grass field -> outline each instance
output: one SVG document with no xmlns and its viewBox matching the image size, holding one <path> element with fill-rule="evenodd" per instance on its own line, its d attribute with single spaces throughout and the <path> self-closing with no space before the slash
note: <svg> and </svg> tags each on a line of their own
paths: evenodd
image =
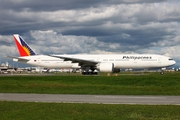
<svg viewBox="0 0 180 120">
<path fill-rule="evenodd" d="M 77 74 L 65 75 L 51 75 L 47 76 L 47 75 L 43 76 L 41 75 L 31 76 L 33 75 L 27 76 L 0 76 L 0 93 L 41 93 L 64 94 L 102 94 L 107 95 L 105 94 L 118 95 L 180 95 L 180 73 L 175 72 L 173 73 L 167 73 L 163 75 L 158 74 L 160 73 L 134 74 L 121 73 L 117 75 L 119 76 L 115 76 L 115 74 L 111 76 L 104 75 L 98 76 L 82 76 Z"/>
<path fill-rule="evenodd" d="M 141 74 L 133 73 L 120 73 L 117 77 L 115 73 L 110 76 L 105 75 L 107 74 L 100 74 L 100 76 L 82 76 L 78 74 L 70 74 L 48 75 L 43 76 L 41 75 L 34 75 L 18 76 L 14 75 L 6 76 L 0 76 L 0 93 L 42 93 L 65 94 L 101 94 L 124 95 L 180 95 L 180 73 L 173 72 L 175 73 L 166 73 L 165 75 L 161 75 L 158 73 L 145 73 Z M 121 120 L 125 119 L 146 120 L 173 120 L 180 119 L 180 107 L 172 105 L 136 105 L 100 104 L 81 104 L 59 103 L 43 103 L 21 102 L 14 102 L 0 101 L 0 120 L 53 120 Z"/>
<path fill-rule="evenodd" d="M 149 120 L 176 120 L 180 119 L 180 108 L 179 106 L 167 105 L 115 105 L 93 104 L 77 104 L 55 103 L 40 103 L 20 102 L 0 102 L 0 115 L 1 115 L 0 119 L 3 120 L 120 120 L 127 119 L 144 120 L 148 119 Z"/>
</svg>

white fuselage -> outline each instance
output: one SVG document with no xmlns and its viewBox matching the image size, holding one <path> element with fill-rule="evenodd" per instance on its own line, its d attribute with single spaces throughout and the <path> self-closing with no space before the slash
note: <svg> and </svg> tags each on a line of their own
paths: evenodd
<svg viewBox="0 0 180 120">
<path fill-rule="evenodd" d="M 172 59 L 169 57 L 164 56 L 160 55 L 152 54 L 105 54 L 107 55 L 99 54 L 90 55 L 84 54 L 77 54 L 73 55 L 59 55 L 62 56 L 81 59 L 92 61 L 96 61 L 99 63 L 112 63 L 114 64 L 114 68 L 118 69 L 125 68 L 140 68 L 144 69 L 155 68 L 161 68 L 171 66 L 175 64 L 176 62 Z M 20 58 L 24 58 L 29 60 L 25 63 L 35 66 L 37 66 L 49 68 L 80 68 L 79 64 L 77 63 L 73 63 L 70 61 L 64 61 L 64 60 L 59 58 L 53 57 L 46 55 L 37 55 L 33 56 L 19 57 Z"/>
</svg>

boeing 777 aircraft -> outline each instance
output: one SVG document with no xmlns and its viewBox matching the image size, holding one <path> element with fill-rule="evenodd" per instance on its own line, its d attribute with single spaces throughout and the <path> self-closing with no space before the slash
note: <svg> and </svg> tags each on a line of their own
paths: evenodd
<svg viewBox="0 0 180 120">
<path fill-rule="evenodd" d="M 104 72 L 120 72 L 120 69 L 125 68 L 133 68 L 131 69 L 138 68 L 144 69 L 159 68 L 166 68 L 166 67 L 174 65 L 176 63 L 172 58 L 161 55 L 153 54 L 83 54 L 55 55 L 56 54 L 48 55 L 39 55 L 35 53 L 32 49 L 23 39 L 20 35 L 16 34 L 14 34 L 14 39 L 16 44 L 19 51 L 20 57 L 10 57 L 15 61 L 21 62 L 35 66 L 50 68 L 71 68 L 80 69 L 82 70 L 82 74 L 97 74 L 97 71 Z"/>
</svg>

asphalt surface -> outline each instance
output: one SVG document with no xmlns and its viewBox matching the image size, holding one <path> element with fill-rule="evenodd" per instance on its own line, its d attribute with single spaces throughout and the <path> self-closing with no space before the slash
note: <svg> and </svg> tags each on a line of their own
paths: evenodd
<svg viewBox="0 0 180 120">
<path fill-rule="evenodd" d="M 180 105 L 180 96 L 142 96 L 116 95 L 79 95 L 61 94 L 28 94 L 4 93 L 0 93 L 0 101 L 11 101 L 30 102 L 45 102 L 64 103 L 85 103 L 104 104 L 139 104 L 156 105 Z"/>
</svg>

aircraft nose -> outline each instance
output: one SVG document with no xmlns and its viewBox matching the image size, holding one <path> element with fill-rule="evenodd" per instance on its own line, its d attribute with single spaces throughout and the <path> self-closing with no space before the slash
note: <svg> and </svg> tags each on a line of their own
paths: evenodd
<svg viewBox="0 0 180 120">
<path fill-rule="evenodd" d="M 169 63 L 172 67 L 172 65 L 176 64 L 176 61 L 170 58 L 169 61 Z"/>
<path fill-rule="evenodd" d="M 177 62 L 173 60 L 172 62 L 171 60 L 171 65 L 175 65 L 176 63 Z"/>
<path fill-rule="evenodd" d="M 173 65 L 176 64 L 176 61 L 173 61 Z"/>
</svg>

